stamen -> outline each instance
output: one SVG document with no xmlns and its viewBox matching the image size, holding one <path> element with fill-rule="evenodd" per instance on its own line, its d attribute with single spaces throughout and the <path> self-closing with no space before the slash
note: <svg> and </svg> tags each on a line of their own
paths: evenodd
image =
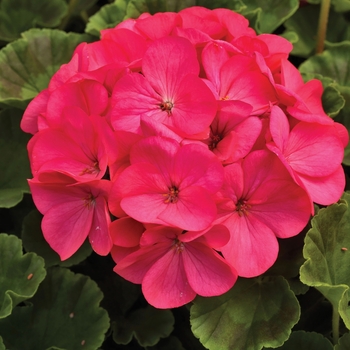
<svg viewBox="0 0 350 350">
<path fill-rule="evenodd" d="M 84 201 L 84 206 L 88 208 L 89 209 L 95 205 L 95 197 L 90 193 L 88 196 L 83 199 Z"/>
<path fill-rule="evenodd" d="M 165 198 L 164 203 L 176 203 L 178 201 L 178 197 L 179 191 L 176 186 L 172 186 L 169 190 L 169 192 L 162 195 L 167 198 Z"/>
<path fill-rule="evenodd" d="M 176 253 L 180 253 L 183 252 L 183 251 L 185 247 L 184 243 L 180 241 L 177 239 L 175 239 L 173 247 L 176 251 Z"/>
<path fill-rule="evenodd" d="M 222 140 L 222 139 L 220 135 L 210 135 L 210 138 L 208 146 L 210 150 L 212 150 L 216 148 L 218 143 Z"/>
<path fill-rule="evenodd" d="M 236 207 L 236 211 L 237 211 L 239 216 L 242 217 L 243 215 L 247 216 L 249 213 L 248 209 L 252 208 L 251 207 L 251 205 L 247 204 L 247 201 L 242 199 L 241 199 L 237 202 Z"/>
<path fill-rule="evenodd" d="M 165 101 L 167 102 L 164 102 L 160 104 L 160 108 L 162 111 L 166 111 L 168 114 L 168 116 L 171 116 L 172 114 L 173 103 L 169 101 Z"/>
<path fill-rule="evenodd" d="M 81 176 L 87 174 L 98 174 L 100 171 L 99 165 L 98 161 L 95 161 L 92 166 L 85 168 L 79 175 Z"/>
</svg>

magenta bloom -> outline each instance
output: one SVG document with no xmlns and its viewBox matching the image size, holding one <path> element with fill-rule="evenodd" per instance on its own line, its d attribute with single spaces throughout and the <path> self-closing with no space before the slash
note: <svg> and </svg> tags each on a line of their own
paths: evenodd
<svg viewBox="0 0 350 350">
<path fill-rule="evenodd" d="M 117 263 L 114 271 L 126 279 L 134 283 L 142 283 L 142 291 L 147 301 L 152 305 L 158 308 L 171 308 L 181 306 L 193 300 L 197 294 L 204 296 L 211 296 L 220 295 L 228 291 L 234 284 L 237 278 L 236 271 L 213 249 L 218 249 L 227 242 L 229 236 L 226 228 L 221 225 L 216 225 L 206 232 L 188 232 L 183 234 L 181 229 L 160 226 L 152 229 L 146 230 L 141 237 L 140 248 Z"/>
<path fill-rule="evenodd" d="M 250 153 L 241 163 L 235 163 L 225 167 L 225 178 L 223 187 L 218 196 L 218 213 L 219 219 L 215 222 L 224 224 L 229 230 L 231 236 L 229 242 L 221 250 L 224 256 L 235 268 L 239 276 L 248 277 L 258 276 L 267 270 L 275 262 L 278 252 L 278 243 L 276 237 L 285 238 L 298 234 L 306 225 L 310 217 L 311 211 L 310 202 L 306 192 L 296 184 L 279 160 L 273 153 L 262 150 Z"/>
<path fill-rule="evenodd" d="M 68 176 L 58 173 L 50 172 L 52 173 L 42 173 L 36 178 L 29 181 L 30 187 L 36 207 L 44 216 L 42 223 L 42 228 L 45 239 L 49 244 L 60 256 L 61 260 L 65 260 L 74 254 L 88 237 L 94 251 L 101 255 L 108 255 L 112 246 L 112 242 L 109 233 L 108 227 L 110 223 L 110 218 L 107 206 L 107 198 L 110 187 L 110 182 L 103 180 L 96 180 L 82 183 L 78 183 Z"/>
<path fill-rule="evenodd" d="M 299 122 L 291 131 L 287 118 L 283 112 L 279 107 L 275 106 L 271 109 L 270 124 L 270 129 L 273 141 L 267 144 L 267 147 L 277 155 L 291 174 L 297 183 L 305 188 L 313 201 L 324 205 L 328 205 L 338 200 L 343 192 L 345 185 L 345 178 L 341 163 L 343 158 L 344 150 L 343 140 L 339 136 L 334 122 L 331 121 L 333 125 L 324 125 L 315 123 Z"/>
<path fill-rule="evenodd" d="M 112 124 L 115 129 L 136 132 L 140 132 L 140 116 L 146 116 L 186 134 L 195 134 L 203 131 L 209 126 L 215 115 L 217 106 L 214 96 L 204 82 L 198 77 L 199 71 L 199 65 L 195 49 L 187 39 L 174 37 L 166 37 L 152 43 L 144 55 L 142 65 L 142 74 L 132 73 L 123 77 L 116 83 L 112 98 L 113 109 L 111 116 Z"/>
<path fill-rule="evenodd" d="M 250 116 L 252 109 L 251 105 L 238 101 L 220 101 L 218 112 L 210 127 L 210 133 L 209 138 L 204 142 L 208 144 L 209 149 L 214 153 L 223 164 L 228 164 L 239 160 L 246 156 L 251 150 L 261 132 L 262 126 L 262 122 L 258 117 Z"/>
<path fill-rule="evenodd" d="M 35 176 L 38 172 L 47 171 L 59 171 L 73 177 L 79 181 L 84 181 L 97 179 L 101 179 L 105 173 L 107 168 L 107 156 L 102 138 L 108 127 L 104 120 L 98 116 L 88 116 L 79 107 L 72 107 L 69 109 L 65 109 L 62 116 L 62 123 L 61 128 L 51 128 L 45 129 L 35 134 L 28 145 L 31 162 L 32 171 Z"/>
<path fill-rule="evenodd" d="M 131 166 L 124 170 L 117 179 L 112 191 L 121 199 L 120 206 L 129 216 L 143 223 L 151 223 L 175 226 L 187 230 L 204 230 L 214 221 L 216 214 L 216 206 L 213 196 L 222 185 L 223 177 L 223 169 L 220 163 L 212 153 L 203 145 L 189 144 L 182 147 L 174 140 L 160 137 L 150 137 L 140 141 L 132 148 L 130 158 Z"/>
</svg>

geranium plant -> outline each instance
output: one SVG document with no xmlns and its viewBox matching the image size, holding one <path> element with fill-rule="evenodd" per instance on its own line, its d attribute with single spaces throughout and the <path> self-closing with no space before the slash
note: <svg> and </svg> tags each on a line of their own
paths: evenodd
<svg viewBox="0 0 350 350">
<path fill-rule="evenodd" d="M 349 319 L 350 257 L 348 171 L 349 160 L 348 83 L 348 13 L 350 7 L 346 0 L 300 2 L 296 0 L 259 2 L 252 0 L 179 2 L 138 0 L 116 0 L 108 4 L 97 0 L 14 1 L 1 0 L 0 5 L 0 39 L 4 41 L 0 54 L 0 106 L 3 174 L 0 201 L 4 234 L 0 234 L 0 349 L 173 349 L 254 350 L 269 348 L 347 349 L 350 345 Z"/>
</svg>

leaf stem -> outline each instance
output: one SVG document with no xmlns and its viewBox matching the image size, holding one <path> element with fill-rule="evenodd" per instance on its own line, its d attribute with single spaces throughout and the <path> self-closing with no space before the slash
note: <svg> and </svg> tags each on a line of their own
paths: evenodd
<svg viewBox="0 0 350 350">
<path fill-rule="evenodd" d="M 67 14 L 63 19 L 60 24 L 59 29 L 64 30 L 68 23 L 73 13 L 75 5 L 76 5 L 76 0 L 70 0 L 69 2 Z"/>
<path fill-rule="evenodd" d="M 326 36 L 327 27 L 329 14 L 331 0 L 322 0 L 321 2 L 321 6 L 319 19 L 317 35 L 316 53 L 322 53 L 324 49 L 324 44 Z"/>
<path fill-rule="evenodd" d="M 339 324 L 340 318 L 339 313 L 337 308 L 333 306 L 332 324 L 332 331 L 333 339 L 333 343 L 335 346 L 338 342 L 339 338 Z"/>
</svg>

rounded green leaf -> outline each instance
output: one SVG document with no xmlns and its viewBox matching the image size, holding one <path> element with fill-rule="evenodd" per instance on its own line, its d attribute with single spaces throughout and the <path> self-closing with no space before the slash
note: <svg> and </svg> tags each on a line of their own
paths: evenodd
<svg viewBox="0 0 350 350">
<path fill-rule="evenodd" d="M 3 342 L 1 335 L 0 338 L 0 350 L 6 350 L 5 347 L 4 343 Z"/>
<path fill-rule="evenodd" d="M 289 288 L 287 281 L 282 277 L 260 277 L 252 279 L 239 278 L 237 282 L 231 290 L 222 296 L 210 298 L 197 297 L 191 309 L 191 326 L 194 334 L 207 349 L 214 350 L 259 350 L 264 347 L 276 347 L 282 345 L 288 338 L 292 328 L 300 318 L 300 309 L 299 304 L 294 294 Z"/>
<path fill-rule="evenodd" d="M 312 57 L 307 60 L 300 65 L 299 69 L 301 73 L 306 73 L 319 74 L 323 76 L 323 77 L 327 77 L 335 81 L 338 85 L 350 87 L 350 58 L 349 54 L 350 46 L 350 42 L 345 42 L 340 45 L 330 48 L 326 50 L 321 54 Z"/>
<path fill-rule="evenodd" d="M 33 253 L 28 253 L 23 255 L 21 240 L 14 235 L 0 234 L 0 319 L 9 316 L 16 305 L 25 300 L 32 297 L 36 292 L 40 283 L 45 279 L 46 272 L 44 265 L 44 260 L 40 257 Z M 4 335 L 1 332 L 0 330 L 0 335 Z"/>
<path fill-rule="evenodd" d="M 302 350 L 333 350 L 333 347 L 330 341 L 322 335 L 318 333 L 314 332 L 294 331 L 291 335 L 289 339 L 280 347 L 277 349 L 286 350 L 297 350 L 295 349 Z"/>
<path fill-rule="evenodd" d="M 250 24 L 252 25 L 252 20 L 254 25 L 253 24 L 254 29 L 259 33 L 271 33 L 281 25 L 285 20 L 293 15 L 299 6 L 299 0 L 286 0 L 282 1 L 278 0 L 243 0 L 244 4 L 246 5 L 246 9 L 243 10 L 242 14 L 250 20 Z"/>
<path fill-rule="evenodd" d="M 247 7 L 243 2 L 242 0 L 197 0 L 196 3 L 197 6 L 202 6 L 210 9 L 221 8 L 227 8 L 233 10 L 237 12 L 241 12 L 247 8 Z"/>
<path fill-rule="evenodd" d="M 95 14 L 91 16 L 85 30 L 86 33 L 99 37 L 100 37 L 100 30 L 110 28 L 115 26 L 122 21 L 128 18 L 137 18 L 141 13 L 146 12 L 150 12 L 147 6 L 145 0 L 116 0 L 111 4 L 105 5 Z"/>
<path fill-rule="evenodd" d="M 305 244 L 303 252 L 306 261 L 300 269 L 300 278 L 302 282 L 319 290 L 331 303 L 334 309 L 338 310 L 346 326 L 350 329 L 350 312 L 348 306 L 349 299 L 350 277 L 349 269 L 350 263 L 350 212 L 349 208 L 350 194 L 345 193 L 341 202 L 320 210 L 316 216 L 311 221 L 312 227 L 307 234 L 305 238 Z"/>
<path fill-rule="evenodd" d="M 92 251 L 91 246 L 88 240 L 86 240 L 76 253 L 68 259 L 64 261 L 61 261 L 59 256 L 49 245 L 46 241 L 43 235 L 41 228 L 42 215 L 36 210 L 32 210 L 24 219 L 23 223 L 22 236 L 21 236 L 25 250 L 28 252 L 34 252 L 43 257 L 45 260 L 46 267 L 57 265 L 68 267 L 69 266 L 75 265 L 86 259 L 90 255 Z"/>
<path fill-rule="evenodd" d="M 174 316 L 170 310 L 162 310 L 156 309 L 151 306 L 142 309 L 138 309 L 133 312 L 126 318 L 120 318 L 113 326 L 113 338 L 117 344 L 127 344 L 131 341 L 133 336 L 135 337 L 139 344 L 143 347 L 153 346 L 157 344 L 161 338 L 168 337 L 173 330 L 174 322 Z"/>
<path fill-rule="evenodd" d="M 0 3 L 0 40 L 11 41 L 19 38 L 21 33 L 29 29 L 38 25 L 44 27 L 54 27 L 58 26 L 65 15 L 67 11 L 67 3 L 63 0 L 2 0 Z"/>
<path fill-rule="evenodd" d="M 340 338 L 337 345 L 336 344 L 334 350 L 346 350 L 350 349 L 350 333 L 346 333 Z"/>
<path fill-rule="evenodd" d="M 288 33 L 293 32 L 299 37 L 298 41 L 294 43 L 292 54 L 303 57 L 309 57 L 315 52 L 318 23 L 320 7 L 316 5 L 314 6 L 306 6 L 298 9 L 292 17 L 285 21 L 284 25 L 286 29 L 284 36 Z M 346 20 L 342 14 L 335 12 L 331 10 L 329 16 L 327 29 L 326 44 L 327 47 L 332 45 L 332 43 L 336 43 L 350 39 L 350 28 Z"/>
<path fill-rule="evenodd" d="M 0 50 L 0 103 L 24 109 L 30 100 L 47 87 L 50 80 L 54 73 L 59 69 L 61 65 L 69 61 L 76 46 L 81 42 L 90 40 L 91 37 L 81 34 L 70 33 L 68 34 L 62 31 L 46 29 L 32 29 L 22 34 L 22 38 L 15 41 Z"/>
<path fill-rule="evenodd" d="M 160 342 L 156 345 L 151 347 L 147 347 L 147 350 L 185 350 L 181 343 L 179 339 L 174 336 L 169 336 L 168 338 L 160 340 Z"/>
<path fill-rule="evenodd" d="M 27 144 L 30 136 L 21 131 L 19 126 L 23 111 L 15 109 L 7 109 L 0 112 L 0 170 L 0 207 L 5 208 L 13 207 L 21 201 L 23 197 L 23 193 L 29 193 L 29 189 L 27 179 L 31 177 L 31 173 L 27 153 Z"/>
<path fill-rule="evenodd" d="M 80 274 L 75 274 L 67 269 L 58 267 L 48 269 L 48 274 L 35 295 L 26 306 L 16 307 L 10 316 L 0 321 L 0 333 L 3 338 L 4 343 L 9 349 L 18 350 L 24 349 L 28 350 L 49 349 L 47 348 L 96 350 L 104 340 L 104 336 L 109 327 L 109 318 L 107 312 L 98 305 L 104 296 L 95 282 L 88 277 Z"/>
</svg>

